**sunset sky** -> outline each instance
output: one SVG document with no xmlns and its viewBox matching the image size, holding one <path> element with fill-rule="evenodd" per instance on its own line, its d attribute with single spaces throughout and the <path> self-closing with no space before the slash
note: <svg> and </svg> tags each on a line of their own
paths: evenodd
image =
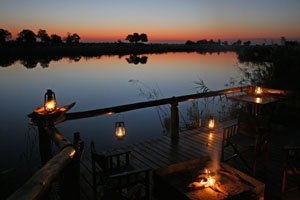
<svg viewBox="0 0 300 200">
<path fill-rule="evenodd" d="M 30 29 L 36 32 L 40 29 L 46 29 L 49 35 L 55 33 L 64 37 L 68 32 L 73 33 L 78 33 L 81 37 L 83 41 L 109 41 L 124 40 L 127 34 L 135 32 L 147 34 L 151 42 L 162 41 L 179 41 L 209 39 L 239 39 L 262 38 L 269 39 L 284 36 L 291 39 L 300 38 L 300 0 L 150 0 L 148 1 L 140 0 L 45 0 L 0 0 L 0 27 L 8 30 L 12 33 L 14 38 L 22 29 Z"/>
</svg>

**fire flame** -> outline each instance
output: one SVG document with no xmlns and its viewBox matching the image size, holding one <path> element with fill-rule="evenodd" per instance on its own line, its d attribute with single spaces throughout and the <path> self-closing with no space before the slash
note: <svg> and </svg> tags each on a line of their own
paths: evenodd
<svg viewBox="0 0 300 200">
<path fill-rule="evenodd" d="M 206 179 L 202 179 L 200 180 L 200 184 L 205 187 L 209 187 L 214 185 L 216 182 L 215 178 L 211 176 L 211 174 L 210 170 L 206 169 L 205 168 L 205 173 Z"/>
</svg>

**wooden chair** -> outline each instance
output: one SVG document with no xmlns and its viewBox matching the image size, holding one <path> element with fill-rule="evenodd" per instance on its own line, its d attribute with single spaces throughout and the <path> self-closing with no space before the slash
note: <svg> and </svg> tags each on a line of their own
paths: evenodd
<svg viewBox="0 0 300 200">
<path fill-rule="evenodd" d="M 282 180 L 281 187 L 281 191 L 283 195 L 284 198 L 289 197 L 290 199 L 294 199 L 292 197 L 296 195 L 297 195 L 298 200 L 300 196 L 300 146 L 288 146 L 284 147 L 285 158 L 284 162 Z M 290 180 L 290 182 L 294 181 L 294 184 L 289 184 L 290 186 L 287 190 L 287 182 L 288 178 L 292 178 L 294 180 Z"/>
<path fill-rule="evenodd" d="M 240 129 L 240 123 L 238 119 L 235 119 L 224 123 L 223 130 L 221 157 L 222 162 L 226 162 L 234 158 L 238 157 L 254 175 L 256 171 L 256 167 L 259 155 L 263 152 L 264 158 L 268 157 L 264 154 L 267 154 L 267 149 L 266 145 L 268 145 L 268 141 L 267 132 L 263 128 L 259 128 L 257 132 L 250 133 Z M 231 148 L 231 154 L 225 158 L 225 152 L 227 148 Z M 249 159 L 246 159 L 245 153 L 249 153 L 250 151 L 251 155 L 251 164 L 249 163 Z"/>
<path fill-rule="evenodd" d="M 150 187 L 149 174 L 151 170 L 150 168 L 136 169 L 131 165 L 130 160 L 130 151 L 112 154 L 101 154 L 96 152 L 95 146 L 93 142 L 91 142 L 92 174 L 93 172 L 93 184 L 94 196 L 97 200 L 98 192 L 98 186 L 102 186 L 103 198 L 106 199 L 134 199 L 138 195 L 143 195 L 145 199 L 149 199 L 150 193 Z M 144 188 L 144 192 L 140 191 Z M 137 187 L 142 185 L 144 187 Z"/>
</svg>

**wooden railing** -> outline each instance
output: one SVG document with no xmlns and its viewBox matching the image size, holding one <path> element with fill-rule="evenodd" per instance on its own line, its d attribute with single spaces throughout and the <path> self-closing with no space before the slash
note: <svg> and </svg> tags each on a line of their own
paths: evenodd
<svg viewBox="0 0 300 200">
<path fill-rule="evenodd" d="M 63 173 L 73 173 L 70 177 L 79 177 L 79 166 L 70 168 L 70 163 L 78 165 L 78 156 L 79 153 L 72 143 L 65 139 L 54 126 L 53 117 L 48 121 L 44 119 L 39 121 L 38 125 L 39 129 L 40 143 L 40 148 L 48 149 L 49 141 L 51 139 L 61 151 L 51 159 L 51 155 L 46 155 L 50 152 L 48 150 L 44 151 L 45 155 L 41 155 L 42 159 L 44 156 L 45 165 L 32 176 L 22 187 L 9 197 L 9 199 L 40 199 L 49 188 L 53 181 Z M 191 101 L 197 99 L 223 95 L 244 92 L 252 92 L 255 88 L 251 86 L 247 86 L 243 87 L 239 87 L 203 93 L 199 93 L 150 101 L 124 105 L 87 111 L 68 113 L 64 113 L 63 116 L 60 115 L 57 121 L 60 122 L 98 116 L 107 115 L 155 106 L 170 104 L 171 106 L 171 135 L 172 141 L 177 141 L 179 137 L 179 126 L 178 103 L 186 101 Z M 264 92 L 268 92 L 272 94 L 286 95 L 286 92 L 279 90 L 275 90 L 263 88 Z M 66 188 L 73 188 L 73 193 L 74 193 L 76 185 L 71 187 L 73 180 L 66 183 L 69 187 Z M 68 196 L 70 198 L 79 198 L 79 195 L 73 194 L 74 197 Z M 72 172 L 66 172 L 66 169 Z M 44 138 L 50 138 L 48 140 Z"/>
<path fill-rule="evenodd" d="M 162 105 L 171 104 L 171 137 L 174 142 L 179 138 L 179 122 L 178 107 L 178 103 L 186 101 L 191 101 L 197 99 L 210 97 L 223 95 L 249 91 L 252 90 L 252 86 L 246 86 L 244 87 L 240 87 L 221 90 L 208 92 L 204 93 L 199 93 L 181 96 L 162 99 L 137 103 L 118 106 L 106 108 L 87 111 L 78 112 L 70 113 L 66 113 L 65 120 L 72 120 L 91 117 L 95 117 L 104 115 L 108 115 L 123 112 L 150 107 L 158 106 Z"/>
</svg>

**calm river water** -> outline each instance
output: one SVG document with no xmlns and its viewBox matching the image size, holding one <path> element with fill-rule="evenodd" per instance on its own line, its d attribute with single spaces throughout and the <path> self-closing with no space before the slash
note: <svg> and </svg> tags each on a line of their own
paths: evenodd
<svg viewBox="0 0 300 200">
<path fill-rule="evenodd" d="M 60 106 L 76 102 L 71 111 L 80 111 L 138 102 L 147 100 L 146 95 L 154 91 L 159 92 L 158 98 L 163 98 L 194 93 L 197 92 L 195 81 L 203 80 L 208 87 L 214 90 L 223 89 L 230 79 L 239 76 L 238 61 L 235 53 L 208 54 L 204 55 L 196 53 L 169 53 L 165 54 L 154 54 L 148 55 L 147 64 L 129 64 L 126 59 L 130 56 L 119 57 L 115 56 L 103 56 L 99 58 L 82 58 L 76 62 L 66 58 L 58 61 L 52 61 L 46 69 L 39 64 L 34 68 L 28 69 L 19 62 L 7 67 L 0 67 L 0 90 L 1 94 L 0 131 L 0 171 L 8 170 L 6 183 L 17 186 L 39 167 L 37 132 L 36 128 L 29 125 L 27 114 L 43 104 L 43 96 L 47 89 L 51 88 L 56 94 L 57 101 Z M 109 148 L 120 144 L 133 142 L 149 138 L 158 137 L 164 134 L 157 112 L 155 107 L 122 113 L 121 117 L 125 121 L 127 133 L 125 140 L 119 142 L 114 136 L 114 124 L 118 117 L 117 115 L 112 115 L 66 122 L 57 126 L 60 131 L 71 141 L 74 132 L 79 131 L 83 140 L 87 144 L 94 140 L 98 150 Z M 0 194 L 6 188 L 1 186 Z M 3 193 L 7 193 L 12 189 L 8 189 Z"/>
</svg>

